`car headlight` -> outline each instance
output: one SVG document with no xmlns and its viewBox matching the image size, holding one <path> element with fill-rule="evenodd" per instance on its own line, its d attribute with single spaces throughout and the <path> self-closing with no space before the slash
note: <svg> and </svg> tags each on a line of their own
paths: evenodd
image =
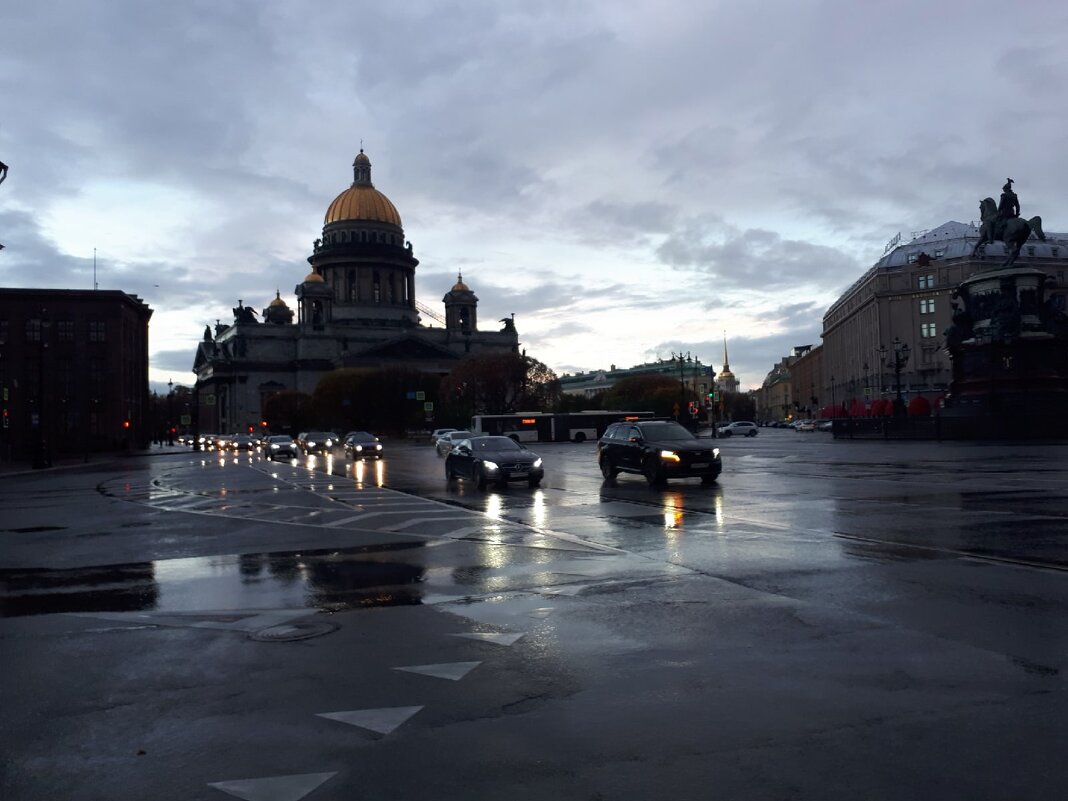
<svg viewBox="0 0 1068 801">
<path fill-rule="evenodd" d="M 325 446 L 328 447 L 332 447 L 332 442 L 329 438 L 327 441 L 326 439 Z"/>
<path fill-rule="evenodd" d="M 538 468 L 542 466 L 542 460 L 540 457 L 534 461 L 533 466 L 534 468 Z"/>
<path fill-rule="evenodd" d="M 382 445 L 380 444 L 376 444 L 375 448 L 377 451 L 381 451 L 382 449 Z"/>
<path fill-rule="evenodd" d="M 483 466 L 487 469 L 493 471 L 497 470 L 499 467 L 497 463 L 490 461 L 484 461 Z"/>
<path fill-rule="evenodd" d="M 661 450 L 660 453 L 660 458 L 667 461 L 678 462 L 681 460 L 677 453 L 669 450 Z"/>
<path fill-rule="evenodd" d="M 714 457 L 714 458 L 719 459 L 720 457 L 720 449 L 718 448 L 714 448 L 712 452 Z"/>
<path fill-rule="evenodd" d="M 316 443 L 313 441 L 308 441 L 307 446 L 307 447 L 312 448 L 316 447 Z"/>
<path fill-rule="evenodd" d="M 280 448 L 280 445 L 276 443 L 271 443 L 271 448 L 272 450 L 276 450 Z"/>
<path fill-rule="evenodd" d="M 363 449 L 362 445 L 356 445 L 355 448 L 356 451 L 362 451 Z"/>
</svg>

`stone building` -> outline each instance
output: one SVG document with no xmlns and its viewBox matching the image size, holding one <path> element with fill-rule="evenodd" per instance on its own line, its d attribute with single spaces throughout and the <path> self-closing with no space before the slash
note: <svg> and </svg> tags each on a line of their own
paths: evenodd
<svg viewBox="0 0 1068 801">
<path fill-rule="evenodd" d="M 295 288 L 297 308 L 291 310 L 279 294 L 259 314 L 239 300 L 232 323 L 205 329 L 194 359 L 199 430 L 233 432 L 259 423 L 265 399 L 275 392 L 291 390 L 312 394 L 323 375 L 341 367 L 405 367 L 443 376 L 468 354 L 519 351 L 518 335 L 512 317 L 502 318 L 500 330 L 484 331 L 478 327 L 478 298 L 460 275 L 443 297 L 443 317 L 416 301 L 415 276 L 418 262 L 395 205 L 371 182 L 371 162 L 362 149 L 353 162 L 353 182 L 328 205 L 320 238 L 315 240 L 308 261 L 312 269 Z M 423 316 L 439 322 L 439 327 L 424 324 Z"/>
<path fill-rule="evenodd" d="M 139 297 L 115 290 L 24 289 L 0 288 L 0 394 L 3 415 L 0 421 L 0 461 L 28 459 L 43 467 L 56 456 L 85 455 L 95 451 L 146 446 L 151 435 L 148 419 L 148 329 L 152 311 Z"/>
<path fill-rule="evenodd" d="M 906 244 L 890 243 L 885 254 L 832 304 L 823 317 L 823 364 L 816 385 L 821 405 L 834 401 L 848 405 L 895 398 L 899 387 L 905 402 L 919 394 L 934 402 L 948 390 L 951 376 L 944 335 L 954 315 L 953 292 L 961 282 L 981 271 L 995 269 L 1006 256 L 1001 242 L 988 246 L 985 260 L 971 256 L 980 234 L 976 225 L 951 221 L 918 235 Z M 1048 233 L 1044 242 L 1032 237 L 1023 247 L 1016 266 L 1033 266 L 1048 274 L 1051 284 L 1051 301 L 1063 311 L 1065 307 L 1065 273 L 1068 268 L 1068 236 Z M 895 369 L 893 354 L 894 343 L 908 347 L 908 360 L 900 369 Z"/>
</svg>

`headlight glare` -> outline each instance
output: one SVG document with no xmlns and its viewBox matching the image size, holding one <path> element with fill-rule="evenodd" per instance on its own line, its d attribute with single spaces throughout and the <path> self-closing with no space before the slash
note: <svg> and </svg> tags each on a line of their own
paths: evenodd
<svg viewBox="0 0 1068 801">
<path fill-rule="evenodd" d="M 678 462 L 681 460 L 677 453 L 669 450 L 662 450 L 660 453 L 660 458 L 667 461 Z"/>
</svg>

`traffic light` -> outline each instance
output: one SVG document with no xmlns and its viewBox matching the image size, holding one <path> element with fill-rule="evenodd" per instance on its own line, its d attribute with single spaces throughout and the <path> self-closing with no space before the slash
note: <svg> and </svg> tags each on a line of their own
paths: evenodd
<svg viewBox="0 0 1068 801">
<path fill-rule="evenodd" d="M 131 425 L 130 421 L 128 420 L 124 420 L 122 424 L 123 429 L 129 429 Z"/>
<path fill-rule="evenodd" d="M 248 427 L 248 433 L 250 434 L 254 433 L 254 426 L 250 425 Z"/>
</svg>

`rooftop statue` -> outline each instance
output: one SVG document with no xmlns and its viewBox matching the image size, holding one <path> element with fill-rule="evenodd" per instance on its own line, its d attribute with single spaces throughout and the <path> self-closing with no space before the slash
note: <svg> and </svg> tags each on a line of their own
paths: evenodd
<svg viewBox="0 0 1068 801">
<path fill-rule="evenodd" d="M 1022 246 L 1032 234 L 1044 242 L 1046 238 L 1042 229 L 1041 217 L 1036 216 L 1028 220 L 1021 219 L 1019 199 L 1012 188 L 1013 181 L 1010 177 L 1005 184 L 998 205 L 990 196 L 980 201 L 980 237 L 972 253 L 972 257 L 984 258 L 986 245 L 995 241 L 1001 241 L 1005 245 L 1007 256 L 1001 267 L 1005 268 L 1013 265 L 1018 257 Z"/>
</svg>

